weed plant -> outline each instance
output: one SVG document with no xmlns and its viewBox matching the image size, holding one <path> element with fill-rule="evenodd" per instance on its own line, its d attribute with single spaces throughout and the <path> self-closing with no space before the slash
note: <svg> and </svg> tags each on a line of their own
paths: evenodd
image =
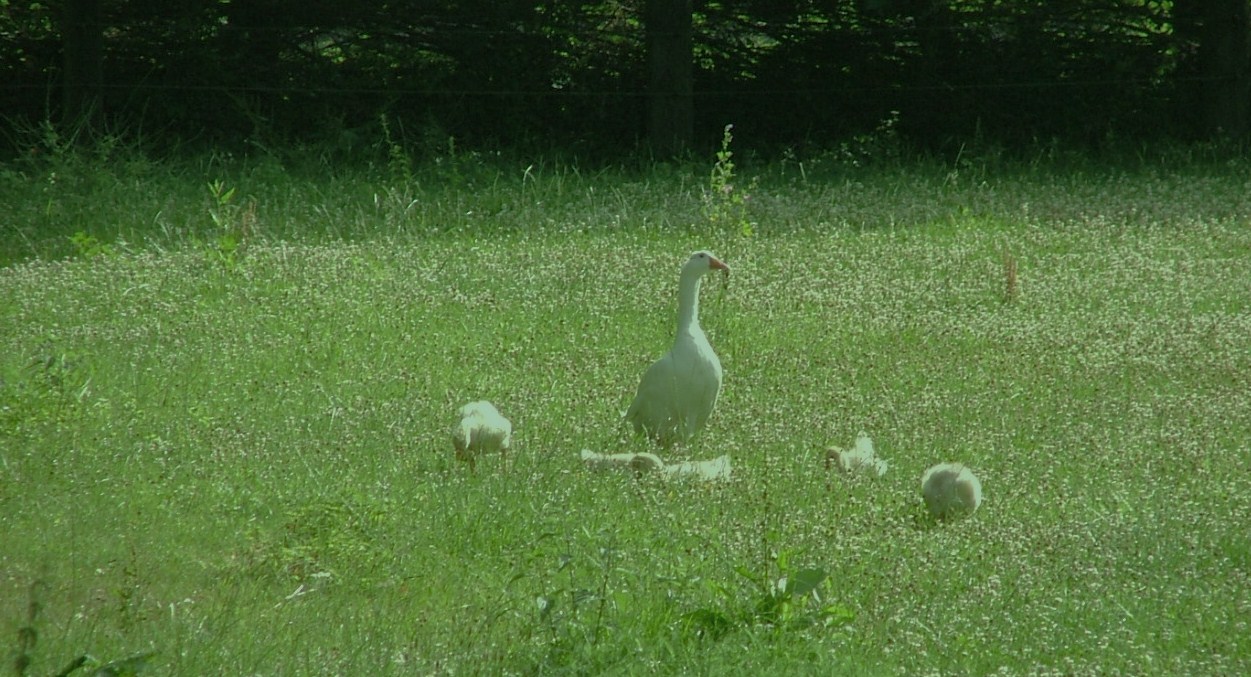
<svg viewBox="0 0 1251 677">
<path fill-rule="evenodd" d="M 0 308 L 0 637 L 19 674 L 52 674 L 72 663 L 156 674 L 1241 674 L 1251 670 L 1251 389 L 1251 189 L 1245 164 L 1142 162 L 1126 170 L 961 157 L 959 165 L 847 162 L 848 151 L 754 167 L 743 161 L 717 175 L 707 164 L 587 170 L 571 164 L 483 157 L 448 147 L 440 161 L 403 160 L 393 138 L 375 167 L 338 168 L 273 157 L 99 164 L 66 151 L 56 166 L 20 163 L 0 172 L 4 221 Z M 583 471 L 577 452 L 644 450 L 619 423 L 640 373 L 671 341 L 677 268 L 691 249 L 714 249 L 735 271 L 704 286 L 703 323 L 726 368 L 725 390 L 705 434 L 668 454 L 674 461 L 732 455 L 734 478 L 716 485 Z M 944 525 L 927 521 L 918 491 L 921 471 L 944 459 L 967 462 L 984 481 L 985 502 L 973 518 Z M 454 460 L 449 435 L 457 405 L 488 398 L 515 424 L 511 456 L 481 461 L 475 473 Z M 824 468 L 825 447 L 848 444 L 863 429 L 892 467 L 882 479 L 836 476 Z M 717 177 L 753 189 L 723 220 L 708 212 Z"/>
</svg>

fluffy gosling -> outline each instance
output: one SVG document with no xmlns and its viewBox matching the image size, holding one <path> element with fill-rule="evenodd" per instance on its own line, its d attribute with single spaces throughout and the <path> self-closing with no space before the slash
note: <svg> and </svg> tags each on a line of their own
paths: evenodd
<svg viewBox="0 0 1251 677">
<path fill-rule="evenodd" d="M 604 470 L 614 468 L 628 468 L 640 473 L 664 470 L 664 463 L 659 457 L 651 453 L 635 453 L 601 454 L 584 449 L 580 453 L 581 461 L 589 468 L 595 470 Z"/>
<path fill-rule="evenodd" d="M 930 513 L 936 518 L 943 519 L 972 515 L 979 508 L 982 498 L 982 490 L 980 481 L 968 467 L 960 463 L 940 463 L 929 468 L 922 476 L 921 485 L 923 498 Z"/>
<path fill-rule="evenodd" d="M 850 449 L 842 449 L 838 447 L 831 447 L 827 448 L 826 465 L 828 469 L 835 461 L 840 470 L 849 474 L 869 474 L 881 477 L 887 472 L 889 465 L 887 461 L 877 457 L 872 440 L 866 433 L 861 432 L 857 438 L 854 447 Z"/>
<path fill-rule="evenodd" d="M 629 468 L 639 474 L 659 472 L 666 477 L 694 477 L 702 480 L 717 481 L 729 479 L 732 471 L 730 457 L 726 455 L 707 461 L 692 461 L 669 464 L 664 463 L 657 455 L 650 453 L 636 453 L 602 454 L 583 449 L 579 454 L 584 465 L 593 470 L 602 470 L 614 468 Z"/>
<path fill-rule="evenodd" d="M 729 455 L 723 455 L 714 459 L 706 461 L 691 461 L 669 464 L 663 468 L 665 474 L 671 477 L 687 476 L 696 478 L 705 481 L 724 481 L 730 479 L 732 472 L 731 460 Z"/>
<path fill-rule="evenodd" d="M 510 448 L 512 425 L 489 401 L 482 400 L 463 405 L 458 412 L 460 419 L 452 430 L 452 440 L 457 458 L 468 463 L 472 469 L 476 469 L 476 457 L 484 453 L 504 453 Z"/>
</svg>

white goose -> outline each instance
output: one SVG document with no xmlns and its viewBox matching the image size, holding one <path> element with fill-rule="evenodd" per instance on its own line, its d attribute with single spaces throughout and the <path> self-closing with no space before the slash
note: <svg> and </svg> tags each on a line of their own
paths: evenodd
<svg viewBox="0 0 1251 677">
<path fill-rule="evenodd" d="M 645 371 L 634 399 L 625 417 L 637 433 L 644 433 L 666 447 L 676 441 L 686 442 L 702 429 L 713 410 L 721 387 L 723 375 L 721 365 L 699 324 L 698 313 L 699 291 L 703 275 L 713 270 L 721 270 L 728 274 L 729 267 L 708 251 L 696 251 L 682 267 L 679 280 L 677 329 L 673 347 Z"/>
</svg>

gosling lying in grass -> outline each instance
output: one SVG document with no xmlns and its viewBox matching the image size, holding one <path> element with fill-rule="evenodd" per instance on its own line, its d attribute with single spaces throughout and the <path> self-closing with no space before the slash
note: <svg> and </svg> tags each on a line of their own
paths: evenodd
<svg viewBox="0 0 1251 677">
<path fill-rule="evenodd" d="M 489 401 L 482 400 L 465 404 L 458 410 L 459 420 L 452 430 L 452 440 L 457 458 L 468 463 L 472 469 L 476 469 L 476 457 L 484 453 L 504 453 L 510 448 L 512 425 Z"/>
<path fill-rule="evenodd" d="M 978 508 L 982 499 L 982 490 L 980 481 L 968 467 L 960 463 L 941 463 L 931 467 L 924 473 L 921 481 L 923 498 L 930 513 L 936 518 L 944 519 L 972 515 Z"/>
<path fill-rule="evenodd" d="M 728 480 L 732 473 L 732 467 L 729 455 L 723 455 L 714 459 L 705 461 L 689 461 L 666 465 L 663 471 L 670 477 L 687 476 L 707 481 L 721 481 Z"/>
<path fill-rule="evenodd" d="M 580 452 L 581 461 L 590 469 L 601 470 L 616 468 L 628 468 L 640 473 L 646 472 L 661 471 L 665 467 L 663 461 L 655 454 L 647 453 L 600 454 L 584 449 Z"/>
<path fill-rule="evenodd" d="M 691 461 L 672 464 L 665 464 L 656 454 L 646 453 L 601 454 L 584 449 L 579 454 L 584 465 L 595 470 L 601 470 L 613 468 L 629 468 L 640 474 L 653 472 L 657 472 L 667 477 L 687 476 L 710 481 L 728 480 L 732 471 L 730 457 L 726 455 L 707 461 Z"/>
<path fill-rule="evenodd" d="M 834 446 L 827 448 L 826 463 L 827 470 L 836 462 L 840 470 L 849 474 L 867 474 L 879 477 L 887 472 L 889 465 L 887 461 L 877 457 L 872 440 L 866 433 L 861 432 L 856 440 L 855 445 L 852 449 L 842 449 Z"/>
</svg>

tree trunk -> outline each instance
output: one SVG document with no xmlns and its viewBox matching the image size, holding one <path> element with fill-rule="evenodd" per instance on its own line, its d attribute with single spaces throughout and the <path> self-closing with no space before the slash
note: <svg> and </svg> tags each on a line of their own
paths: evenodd
<svg viewBox="0 0 1251 677">
<path fill-rule="evenodd" d="M 75 124 L 88 120 L 99 112 L 103 73 L 102 61 L 103 43 L 99 0 L 66 0 L 61 18 L 61 34 L 63 49 L 63 100 L 62 121 L 68 124 Z"/>
<path fill-rule="evenodd" d="M 648 93 L 648 138 L 654 149 L 661 154 L 674 156 L 690 146 L 693 135 L 693 32 L 691 0 L 646 0 L 644 15 L 649 76 Z"/>
</svg>

